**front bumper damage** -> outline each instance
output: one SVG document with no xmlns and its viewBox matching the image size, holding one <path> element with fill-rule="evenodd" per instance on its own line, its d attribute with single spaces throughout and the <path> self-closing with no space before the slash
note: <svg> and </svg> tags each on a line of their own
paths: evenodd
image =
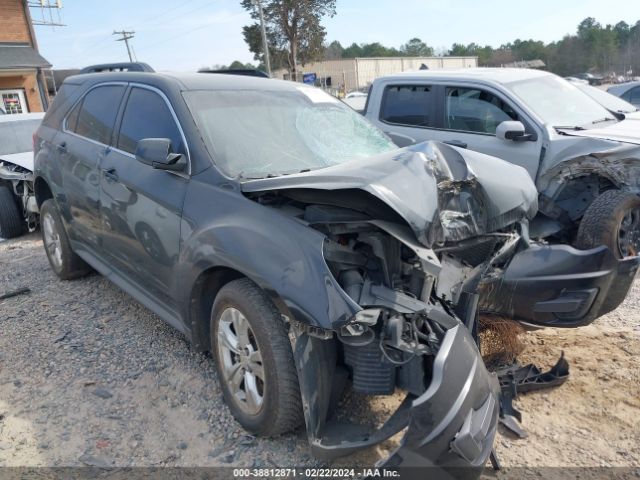
<svg viewBox="0 0 640 480">
<path fill-rule="evenodd" d="M 491 452 L 497 426 L 499 411 L 499 385 L 496 376 L 487 371 L 472 338 L 464 326 L 459 323 L 447 331 L 433 362 L 432 374 L 426 390 L 419 396 L 408 394 L 396 412 L 378 429 L 371 433 L 364 433 L 352 424 L 339 422 L 330 418 L 332 395 L 336 379 L 342 377 L 336 365 L 336 344 L 306 335 L 298 336 L 295 343 L 294 354 L 298 371 L 308 436 L 312 454 L 317 458 L 327 460 L 352 453 L 381 442 L 406 429 L 399 446 L 388 458 L 379 462 L 378 467 L 401 470 L 402 478 L 424 478 L 426 468 L 438 472 L 437 478 L 460 478 L 462 470 L 466 479 L 479 476 Z"/>
<path fill-rule="evenodd" d="M 436 478 L 460 478 L 462 472 L 469 478 L 480 474 L 491 452 L 499 414 L 499 387 L 496 376 L 488 372 L 471 337 L 461 324 L 449 331 L 435 360 L 431 384 L 425 393 L 413 400 L 409 414 L 408 428 L 400 445 L 380 466 L 391 468 L 407 469 L 402 478 L 424 478 L 425 471 L 415 471 L 410 467 L 433 467 L 439 470 Z"/>
<path fill-rule="evenodd" d="M 484 313 L 501 315 L 508 318 L 541 326 L 574 327 L 588 325 L 597 318 L 613 310 L 623 301 L 633 282 L 640 264 L 640 257 L 631 257 L 619 260 L 604 246 L 589 250 L 579 250 L 566 245 L 533 246 L 516 254 L 505 269 L 486 278 L 480 283 L 480 310 Z"/>
</svg>

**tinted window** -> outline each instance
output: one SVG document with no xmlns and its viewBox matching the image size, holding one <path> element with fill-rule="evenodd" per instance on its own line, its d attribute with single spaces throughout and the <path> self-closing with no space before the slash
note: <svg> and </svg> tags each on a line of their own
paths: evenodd
<svg viewBox="0 0 640 480">
<path fill-rule="evenodd" d="M 33 151 L 33 136 L 42 121 L 38 119 L 36 120 L 27 120 L 7 122 L 0 123 L 0 154 L 10 154 L 28 152 Z"/>
<path fill-rule="evenodd" d="M 483 90 L 467 88 L 448 87 L 446 91 L 445 114 L 445 128 L 455 130 L 495 134 L 497 125 L 504 121 L 517 120 L 517 114 L 511 107 L 496 96 Z"/>
<path fill-rule="evenodd" d="M 82 102 L 79 102 L 72 110 L 67 117 L 66 122 L 66 126 L 67 130 L 75 132 L 77 127 L 77 122 L 80 110 L 82 106 Z"/>
<path fill-rule="evenodd" d="M 429 115 L 430 103 L 432 100 L 431 86 L 405 85 L 407 86 L 390 86 L 385 89 L 382 105 L 381 114 L 381 120 L 391 123 L 422 127 L 429 126 Z"/>
<path fill-rule="evenodd" d="M 184 153 L 182 139 L 175 121 L 164 99 L 154 92 L 146 89 L 132 88 L 124 114 L 119 134 L 118 149 L 134 154 L 138 140 L 149 138 L 167 138 L 171 141 L 172 151 L 176 153 Z"/>
<path fill-rule="evenodd" d="M 85 97 L 82 104 L 74 131 L 79 135 L 86 137 L 104 144 L 109 144 L 116 116 L 124 90 L 125 86 L 102 86 L 91 90 Z"/>
<path fill-rule="evenodd" d="M 640 105 L 640 87 L 636 87 L 631 90 L 630 95 L 630 102 L 635 105 Z"/>
</svg>

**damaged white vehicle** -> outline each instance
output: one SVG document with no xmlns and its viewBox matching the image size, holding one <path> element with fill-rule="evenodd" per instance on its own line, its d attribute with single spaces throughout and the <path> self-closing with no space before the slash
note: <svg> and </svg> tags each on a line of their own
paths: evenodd
<svg viewBox="0 0 640 480">
<path fill-rule="evenodd" d="M 375 79 L 370 91 L 365 116 L 385 131 L 400 147 L 427 140 L 436 140 L 501 158 L 526 169 L 539 191 L 539 211 L 529 227 L 531 238 L 573 245 L 583 250 L 606 244 L 617 259 L 640 254 L 640 123 L 624 114 L 616 116 L 570 82 L 548 72 L 523 69 L 479 68 L 470 69 L 409 72 Z"/>
<path fill-rule="evenodd" d="M 45 113 L 28 113 L 26 114 L 4 115 L 0 117 L 0 238 L 11 238 L 21 235 L 25 230 L 34 231 L 38 224 L 38 211 L 33 188 L 33 170 L 34 166 L 33 151 L 33 136 L 44 118 Z"/>
</svg>

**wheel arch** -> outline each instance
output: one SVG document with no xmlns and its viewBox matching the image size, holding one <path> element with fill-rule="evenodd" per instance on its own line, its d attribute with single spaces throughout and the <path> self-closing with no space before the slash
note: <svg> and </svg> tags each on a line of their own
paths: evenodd
<svg viewBox="0 0 640 480">
<path fill-rule="evenodd" d="M 209 351 L 211 347 L 210 340 L 210 316 L 212 307 L 217 294 L 225 285 L 234 280 L 246 278 L 252 281 L 263 290 L 282 314 L 290 315 L 284 303 L 273 289 L 265 287 L 261 282 L 257 281 L 239 270 L 225 266 L 212 266 L 202 271 L 198 276 L 190 289 L 188 313 L 193 345 L 200 351 Z"/>
<path fill-rule="evenodd" d="M 46 200 L 54 198 L 53 193 L 50 187 L 47 182 L 44 178 L 39 176 L 35 179 L 34 184 L 34 191 L 36 196 L 36 200 L 38 208 L 41 208 L 42 205 Z"/>
<path fill-rule="evenodd" d="M 625 189 L 614 178 L 601 171 L 580 171 L 557 178 L 552 185 L 544 191 L 540 191 L 539 202 L 539 211 L 550 218 L 557 220 L 569 227 L 574 226 L 582 217 L 585 211 L 598 196 L 608 190 Z"/>
</svg>

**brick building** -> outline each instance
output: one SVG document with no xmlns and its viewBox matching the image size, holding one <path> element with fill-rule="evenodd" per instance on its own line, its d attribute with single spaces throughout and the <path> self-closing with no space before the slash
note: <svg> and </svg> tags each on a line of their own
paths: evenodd
<svg viewBox="0 0 640 480">
<path fill-rule="evenodd" d="M 2 24 L 0 28 L 0 108 L 6 113 L 15 113 L 38 112 L 46 110 L 49 102 L 44 74 L 44 70 L 52 67 L 38 52 L 37 42 L 32 24 L 27 0 L 0 0 L 0 11 L 2 18 Z"/>
</svg>

